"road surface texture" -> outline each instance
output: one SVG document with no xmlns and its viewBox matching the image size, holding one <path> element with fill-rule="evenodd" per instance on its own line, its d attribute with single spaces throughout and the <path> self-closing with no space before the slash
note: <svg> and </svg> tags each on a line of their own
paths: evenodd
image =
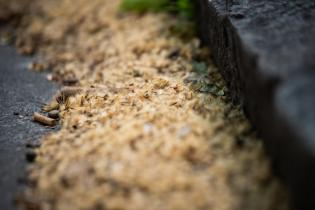
<svg viewBox="0 0 315 210">
<path fill-rule="evenodd" d="M 211 1 L 199 0 L 196 5 L 199 16 L 198 22 L 202 39 L 205 44 L 211 47 L 215 61 L 221 70 L 231 90 L 235 101 L 240 102 L 245 106 L 247 114 L 260 131 L 265 140 L 266 147 L 273 160 L 273 167 L 288 185 L 294 197 L 295 204 L 300 210 L 315 209 L 314 193 L 315 189 L 315 113 L 314 109 L 315 97 L 315 63 L 314 59 L 315 53 L 315 0 L 298 0 L 294 1 L 280 0 L 247 0 L 229 1 L 215 0 Z"/>
<path fill-rule="evenodd" d="M 26 144 L 35 143 L 39 140 L 40 136 L 52 130 L 43 126 L 32 122 L 31 118 L 34 111 L 39 111 L 41 104 L 51 98 L 56 89 L 56 85 L 49 82 L 45 79 L 44 75 L 27 70 L 27 65 L 31 62 L 31 58 L 24 57 L 17 54 L 13 48 L 5 46 L 0 46 L 0 135 L 0 210 L 14 210 L 15 208 L 12 201 L 17 193 L 22 190 L 23 184 L 18 181 L 25 179 L 26 171 L 26 153 L 27 151 Z"/>
</svg>

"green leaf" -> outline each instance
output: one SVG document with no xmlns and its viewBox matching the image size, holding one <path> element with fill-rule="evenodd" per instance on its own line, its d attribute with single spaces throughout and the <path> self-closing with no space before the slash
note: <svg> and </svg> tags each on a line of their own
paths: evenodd
<svg viewBox="0 0 315 210">
<path fill-rule="evenodd" d="M 200 91 L 202 89 L 203 85 L 201 82 L 197 82 L 199 83 L 192 83 L 191 86 L 192 90 L 196 91 Z"/>
<path fill-rule="evenodd" d="M 224 96 L 225 94 L 224 90 L 218 86 L 214 84 L 209 84 L 210 83 L 206 84 L 202 84 L 204 85 L 199 89 L 200 92 L 209 93 L 210 93 L 216 96 Z"/>
<path fill-rule="evenodd" d="M 195 83 L 204 81 L 205 79 L 203 75 L 198 75 L 194 73 L 195 74 L 191 74 L 187 76 L 184 80 L 185 83 Z"/>
<path fill-rule="evenodd" d="M 208 73 L 208 69 L 206 64 L 203 62 L 193 62 L 193 71 L 199 74 L 206 74 Z"/>
</svg>

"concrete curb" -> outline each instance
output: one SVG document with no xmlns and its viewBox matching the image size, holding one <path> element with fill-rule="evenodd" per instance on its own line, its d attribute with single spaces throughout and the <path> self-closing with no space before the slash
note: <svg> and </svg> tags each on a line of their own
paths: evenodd
<svg viewBox="0 0 315 210">
<path fill-rule="evenodd" d="M 196 0 L 196 6 L 198 17 L 199 34 L 204 44 L 212 49 L 215 62 L 221 70 L 230 88 L 232 97 L 234 101 L 243 105 L 248 116 L 259 131 L 265 142 L 266 148 L 272 159 L 275 172 L 280 176 L 287 185 L 292 194 L 294 205 L 300 210 L 315 209 L 315 201 L 313 197 L 315 189 L 315 133 L 315 111 L 313 107 L 315 102 L 315 2 L 311 0 L 288 1 L 284 0 L 235 0 L 228 3 L 220 0 Z"/>
</svg>

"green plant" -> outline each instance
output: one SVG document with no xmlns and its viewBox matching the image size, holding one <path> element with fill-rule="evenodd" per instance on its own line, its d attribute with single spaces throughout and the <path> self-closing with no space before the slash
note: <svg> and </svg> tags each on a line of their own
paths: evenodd
<svg viewBox="0 0 315 210">
<path fill-rule="evenodd" d="M 177 0 L 176 3 L 177 11 L 183 16 L 191 18 L 193 15 L 193 8 L 192 4 L 190 0 Z"/>
<path fill-rule="evenodd" d="M 164 10 L 168 7 L 169 3 L 169 0 L 123 0 L 121 5 L 121 9 L 124 11 L 133 11 L 141 13 L 148 12 L 148 11 L 155 12 L 159 12 Z"/>
<path fill-rule="evenodd" d="M 168 12 L 182 16 L 187 18 L 191 18 L 193 15 L 193 8 L 190 0 L 123 0 L 121 5 L 121 9 L 124 11 L 132 11 L 140 13 L 151 12 Z"/>
</svg>

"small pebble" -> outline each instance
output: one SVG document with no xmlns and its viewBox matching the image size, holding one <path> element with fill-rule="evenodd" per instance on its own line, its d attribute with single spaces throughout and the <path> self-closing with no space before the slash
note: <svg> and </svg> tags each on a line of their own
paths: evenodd
<svg viewBox="0 0 315 210">
<path fill-rule="evenodd" d="M 47 73 L 46 78 L 48 81 L 52 81 L 53 79 L 53 75 L 52 74 L 48 74 Z"/>
<path fill-rule="evenodd" d="M 154 128 L 154 125 L 151 123 L 145 123 L 143 127 L 143 132 L 146 134 L 148 134 L 152 132 Z"/>
<path fill-rule="evenodd" d="M 58 119 L 59 117 L 59 111 L 57 110 L 52 110 L 54 111 L 50 111 L 48 114 L 49 117 L 54 119 Z"/>
<path fill-rule="evenodd" d="M 184 126 L 180 128 L 178 133 L 177 137 L 181 139 L 184 138 L 190 133 L 191 129 L 189 126 Z"/>
</svg>

